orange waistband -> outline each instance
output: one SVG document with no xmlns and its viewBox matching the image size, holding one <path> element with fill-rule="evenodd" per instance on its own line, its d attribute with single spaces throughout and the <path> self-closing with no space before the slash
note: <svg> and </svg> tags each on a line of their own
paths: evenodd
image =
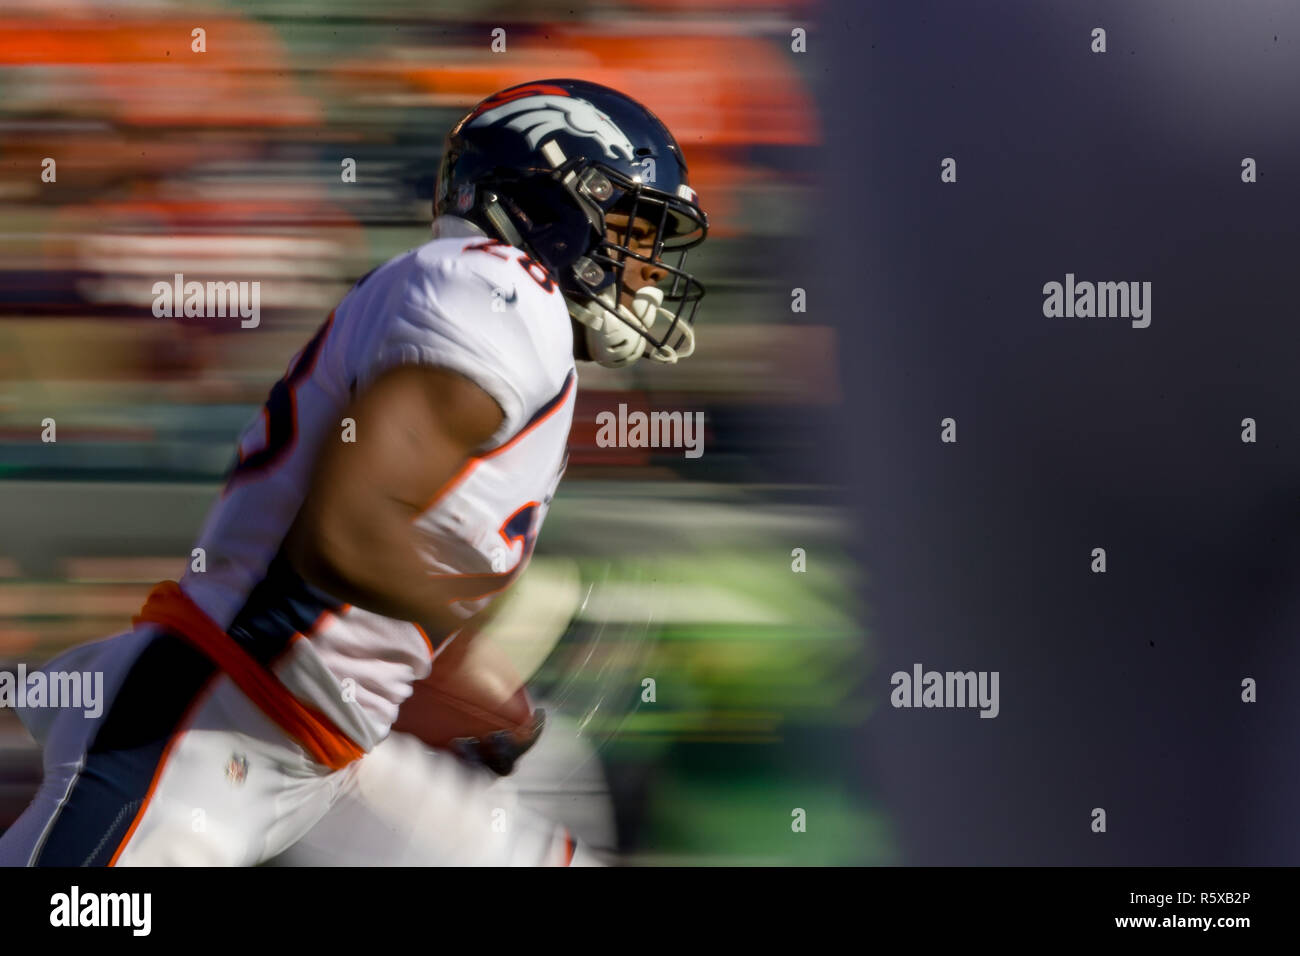
<svg viewBox="0 0 1300 956">
<path fill-rule="evenodd" d="M 365 753 L 325 715 L 310 709 L 290 693 L 271 672 L 260 664 L 203 612 L 173 580 L 155 584 L 140 612 L 133 620 L 134 625 L 152 622 L 182 637 L 212 660 L 258 707 L 292 738 L 302 745 L 316 761 L 335 770 L 342 769 Z"/>
</svg>

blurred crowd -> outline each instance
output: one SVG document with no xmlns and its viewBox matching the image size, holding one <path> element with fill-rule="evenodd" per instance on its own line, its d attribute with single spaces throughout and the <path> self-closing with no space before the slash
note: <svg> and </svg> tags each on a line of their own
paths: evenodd
<svg viewBox="0 0 1300 956">
<path fill-rule="evenodd" d="M 718 3 L 388 3 L 381 10 L 340 3 L 165 4 L 127 0 L 42 3 L 0 7 L 0 212 L 7 226 L 0 238 L 0 465 L 11 475 L 123 474 L 215 479 L 225 470 L 235 430 L 332 305 L 371 267 L 427 238 L 433 180 L 446 130 L 485 94 L 511 84 L 551 76 L 575 76 L 620 88 L 656 110 L 681 141 L 713 229 L 693 266 L 710 290 L 699 319 L 701 350 L 679 368 L 614 375 L 592 368 L 575 429 L 575 466 L 626 469 L 658 465 L 647 454 L 595 454 L 593 412 L 611 406 L 606 391 L 633 392 L 633 404 L 709 410 L 715 455 L 704 462 L 741 481 L 769 478 L 744 471 L 755 407 L 815 406 L 834 397 L 830 334 L 791 311 L 792 263 L 811 189 L 809 153 L 819 138 L 813 97 L 789 38 L 807 4 L 757 2 L 738 10 Z M 155 319 L 153 284 L 180 273 L 189 281 L 259 281 L 263 322 L 252 330 L 231 319 Z M 41 447 L 34 426 L 48 415 L 60 423 L 60 448 Z M 355 183 L 341 175 L 347 159 L 356 161 Z"/>
</svg>

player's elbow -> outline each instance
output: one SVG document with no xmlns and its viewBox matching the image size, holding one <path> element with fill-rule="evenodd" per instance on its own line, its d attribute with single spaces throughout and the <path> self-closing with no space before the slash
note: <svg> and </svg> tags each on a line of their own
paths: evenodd
<svg viewBox="0 0 1300 956">
<path fill-rule="evenodd" d="M 366 557 L 375 555 L 377 547 L 370 532 L 336 511 L 310 508 L 310 502 L 303 509 L 285 541 L 286 555 L 297 572 L 309 583 L 350 603 L 362 603 L 354 599 L 360 594 L 373 593 L 374 583 L 371 579 L 374 562 Z"/>
</svg>

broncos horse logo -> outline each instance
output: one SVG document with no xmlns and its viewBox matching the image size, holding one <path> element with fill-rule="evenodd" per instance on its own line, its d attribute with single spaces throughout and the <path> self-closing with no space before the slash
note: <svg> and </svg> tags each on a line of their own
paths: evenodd
<svg viewBox="0 0 1300 956">
<path fill-rule="evenodd" d="M 467 125 L 491 125 L 499 123 L 525 136 L 530 149 L 535 149 L 542 140 L 556 132 L 595 139 L 609 158 L 633 161 L 635 148 L 628 138 L 609 117 L 585 100 L 571 96 L 556 88 L 562 95 L 531 91 L 514 91 L 517 95 L 498 105 L 488 101 L 480 112 L 470 117 Z"/>
</svg>

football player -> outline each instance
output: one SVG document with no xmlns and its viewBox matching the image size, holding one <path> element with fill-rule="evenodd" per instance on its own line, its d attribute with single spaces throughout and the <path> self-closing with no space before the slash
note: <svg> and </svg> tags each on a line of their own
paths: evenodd
<svg viewBox="0 0 1300 956">
<path fill-rule="evenodd" d="M 685 268 L 686 251 L 703 240 L 708 227 L 675 138 L 649 110 L 623 94 L 591 83 L 560 79 L 514 86 L 482 101 L 450 131 L 438 176 L 433 240 L 380 266 L 358 282 L 292 362 L 238 442 L 238 458 L 200 536 L 207 567 L 153 588 L 131 631 L 68 651 L 46 669 L 103 672 L 107 707 L 94 719 L 79 710 L 23 711 L 23 720 L 44 747 L 44 781 L 32 804 L 0 840 L 0 863 L 40 865 L 258 864 L 280 853 L 317 825 L 342 798 L 361 793 L 395 720 L 418 730 L 422 720 L 401 708 L 441 662 L 472 660 L 473 637 L 494 600 L 524 569 L 564 468 L 577 381 L 575 358 L 617 368 L 637 362 L 674 363 L 694 351 L 693 320 L 704 288 Z M 455 861 L 571 863 L 575 850 L 566 833 L 531 820 L 490 855 L 472 838 Z M 525 705 L 517 734 L 455 741 L 462 754 L 506 772 L 540 726 Z M 436 754 L 430 770 L 475 793 L 487 776 Z M 496 819 L 472 824 L 499 834 Z"/>
</svg>

